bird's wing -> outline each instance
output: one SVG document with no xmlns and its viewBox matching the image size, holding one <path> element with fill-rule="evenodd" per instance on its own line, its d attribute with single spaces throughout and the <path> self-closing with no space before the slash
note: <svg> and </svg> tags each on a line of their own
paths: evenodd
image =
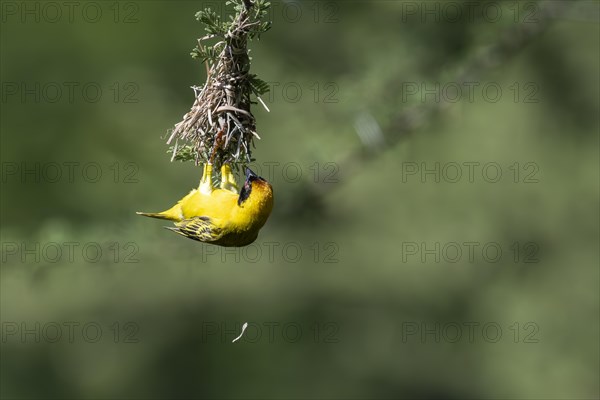
<svg viewBox="0 0 600 400">
<path fill-rule="evenodd" d="M 166 228 L 191 239 L 208 243 L 214 242 L 220 239 L 223 234 L 223 230 L 214 222 L 217 222 L 206 216 L 201 216 L 199 217 L 194 217 L 187 219 L 185 219 L 175 224 L 176 228 L 166 227 Z"/>
</svg>

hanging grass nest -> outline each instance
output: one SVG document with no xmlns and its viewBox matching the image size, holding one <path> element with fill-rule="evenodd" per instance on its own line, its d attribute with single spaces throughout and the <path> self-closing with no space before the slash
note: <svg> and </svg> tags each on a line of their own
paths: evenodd
<svg viewBox="0 0 600 400">
<path fill-rule="evenodd" d="M 203 163 L 212 163 L 217 171 L 223 163 L 230 163 L 235 170 L 251 162 L 254 139 L 260 139 L 256 129 L 256 122 L 250 106 L 259 101 L 267 108 L 260 96 L 268 92 L 268 85 L 250 72 L 251 59 L 248 54 L 248 41 L 257 38 L 271 27 L 271 22 L 263 21 L 271 4 L 263 0 L 230 0 L 225 5 L 233 5 L 234 14 L 225 21 L 214 11 L 207 9 L 197 12 L 196 19 L 203 23 L 208 34 L 198 40 L 198 45 L 190 54 L 205 63 L 207 71 L 207 79 L 203 87 L 192 87 L 195 94 L 195 100 L 191 109 L 175 127 L 166 144 L 172 144 L 168 151 L 172 154 L 172 160 L 187 161 L 194 161 L 196 165 Z M 202 43 L 217 38 L 217 42 L 209 46 Z"/>
</svg>

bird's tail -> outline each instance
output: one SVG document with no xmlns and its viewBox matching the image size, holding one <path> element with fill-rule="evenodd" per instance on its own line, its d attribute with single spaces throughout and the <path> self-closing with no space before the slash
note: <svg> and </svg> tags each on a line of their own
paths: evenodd
<svg viewBox="0 0 600 400">
<path fill-rule="evenodd" d="M 179 221 L 179 218 L 178 218 L 171 214 L 167 212 L 153 213 L 136 212 L 136 214 L 144 216 L 153 218 L 169 220 L 174 221 Z"/>
</svg>

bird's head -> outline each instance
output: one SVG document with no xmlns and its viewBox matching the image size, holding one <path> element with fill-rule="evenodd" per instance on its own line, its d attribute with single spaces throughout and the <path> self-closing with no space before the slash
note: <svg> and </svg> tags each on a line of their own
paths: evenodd
<svg viewBox="0 0 600 400">
<path fill-rule="evenodd" d="M 238 205 L 241 207 L 245 207 L 251 204 L 255 205 L 259 205 L 259 203 L 267 203 L 272 202 L 273 193 L 272 186 L 263 178 L 254 173 L 250 168 L 246 168 L 246 178 L 243 187 L 241 188 L 238 200 Z"/>
</svg>

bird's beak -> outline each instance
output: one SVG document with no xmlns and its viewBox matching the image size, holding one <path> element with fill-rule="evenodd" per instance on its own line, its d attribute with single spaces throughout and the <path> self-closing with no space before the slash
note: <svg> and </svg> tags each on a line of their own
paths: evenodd
<svg viewBox="0 0 600 400">
<path fill-rule="evenodd" d="M 245 170 L 246 176 L 246 180 L 248 181 L 255 180 L 259 178 L 250 168 L 246 167 L 246 172 Z"/>
</svg>

